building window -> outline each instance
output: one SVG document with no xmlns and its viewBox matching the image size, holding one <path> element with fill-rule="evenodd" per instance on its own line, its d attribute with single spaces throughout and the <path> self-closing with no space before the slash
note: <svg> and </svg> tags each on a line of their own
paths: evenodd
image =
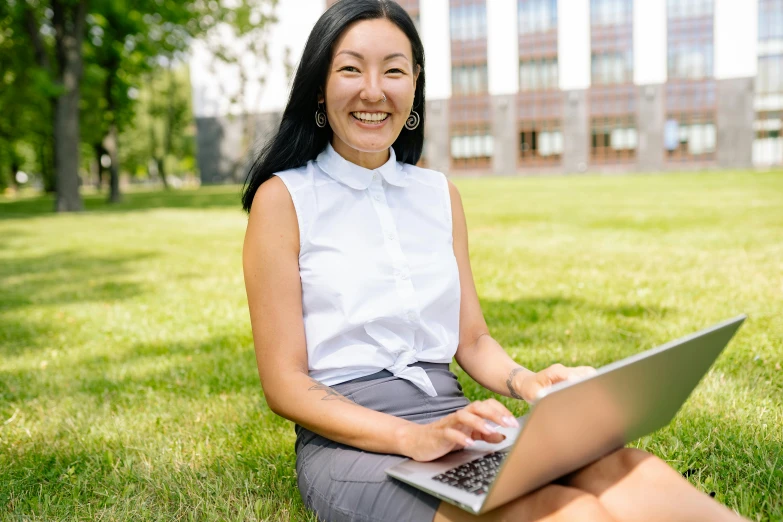
<svg viewBox="0 0 783 522">
<path fill-rule="evenodd" d="M 450 16 L 452 71 L 452 96 L 449 101 L 450 151 L 451 168 L 484 169 L 489 167 L 493 150 L 493 143 L 491 133 L 490 98 L 488 92 L 486 9 L 486 0 L 449 0 Z"/>
<path fill-rule="evenodd" d="M 637 146 L 636 105 L 637 90 L 633 84 L 633 0 L 591 0 L 591 76 L 592 84 L 589 94 L 589 103 L 591 126 L 590 145 L 590 158 L 592 163 L 623 163 L 635 160 Z"/>
<path fill-rule="evenodd" d="M 557 0 L 520 0 L 518 4 L 518 23 L 519 33 L 523 35 L 545 32 L 557 29 Z"/>
<path fill-rule="evenodd" d="M 464 41 L 486 39 L 486 5 L 482 2 L 461 2 L 456 5 L 452 2 L 450 13 L 450 19 L 451 41 Z"/>
<path fill-rule="evenodd" d="M 667 160 L 674 162 L 702 162 L 714 160 L 717 141 L 716 125 L 717 88 L 714 78 L 714 0 L 667 0 L 667 36 L 668 80 L 666 86 L 666 122 L 664 128 L 664 147 Z"/>
<path fill-rule="evenodd" d="M 602 53 L 595 53 L 592 55 L 591 66 L 592 83 L 596 85 L 618 84 L 631 83 L 633 80 L 633 55 L 631 50 L 627 51 L 614 51 Z"/>
<path fill-rule="evenodd" d="M 452 165 L 459 168 L 464 168 L 485 169 L 490 167 L 492 156 L 494 152 L 494 140 L 488 128 L 481 128 L 476 127 L 468 129 L 456 129 L 454 134 L 452 134 L 450 142 Z"/>
<path fill-rule="evenodd" d="M 478 158 L 487 159 L 492 156 L 494 144 L 492 135 L 486 134 L 476 135 L 459 135 L 451 137 L 451 143 L 452 157 L 456 159 L 474 159 Z"/>
<path fill-rule="evenodd" d="M 759 8 L 758 71 L 755 96 L 756 118 L 754 125 L 755 131 L 755 138 L 753 146 L 753 163 L 760 166 L 783 165 L 783 0 L 759 0 Z"/>
<path fill-rule="evenodd" d="M 634 160 L 638 142 L 638 136 L 634 117 L 605 117 L 593 118 L 591 124 L 591 161 L 598 163 L 610 163 Z"/>
<path fill-rule="evenodd" d="M 670 160 L 686 160 L 691 157 L 709 159 L 715 151 L 716 145 L 716 128 L 714 123 L 706 119 L 701 121 L 692 114 L 685 114 L 678 118 L 674 117 L 667 120 L 664 129 L 664 144 Z"/>
<path fill-rule="evenodd" d="M 519 76 L 520 91 L 530 91 L 558 89 L 558 66 L 557 57 L 550 57 L 539 59 L 526 59 L 520 61 Z"/>
<path fill-rule="evenodd" d="M 684 79 L 688 80 L 708 78 L 712 78 L 714 65 L 713 30 L 714 23 L 713 18 L 714 7 L 713 0 L 668 0 L 667 6 L 668 74 L 669 79 Z"/>
<path fill-rule="evenodd" d="M 473 65 L 452 66 L 452 89 L 454 94 L 463 95 L 485 93 L 488 88 L 488 76 L 486 64 Z"/>
<path fill-rule="evenodd" d="M 519 160 L 522 165 L 539 165 L 555 163 L 560 161 L 563 150 L 563 137 L 557 121 L 527 121 L 520 124 L 519 137 Z"/>
<path fill-rule="evenodd" d="M 590 9 L 591 7 L 591 26 L 616 26 L 632 24 L 633 22 L 632 0 L 591 0 Z"/>
<path fill-rule="evenodd" d="M 517 121 L 518 143 L 517 155 L 519 167 L 524 168 L 558 165 L 561 161 L 563 146 L 563 136 L 560 125 L 562 114 L 562 96 L 559 90 L 558 37 L 558 0 L 518 0 L 519 54 L 519 92 L 517 96 Z"/>
</svg>

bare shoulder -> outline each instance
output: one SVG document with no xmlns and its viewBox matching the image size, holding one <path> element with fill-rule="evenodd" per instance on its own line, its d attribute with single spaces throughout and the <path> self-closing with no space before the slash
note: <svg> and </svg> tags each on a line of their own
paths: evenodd
<svg viewBox="0 0 783 522">
<path fill-rule="evenodd" d="M 299 246 L 299 232 L 295 208 L 291 194 L 281 178 L 277 176 L 273 176 L 259 186 L 255 194 L 249 215 L 246 242 L 267 241 L 281 241 L 289 246 Z"/>
<path fill-rule="evenodd" d="M 447 181 L 449 189 L 452 205 L 459 204 L 461 207 L 461 196 L 457 187 L 451 180 L 447 178 Z"/>
</svg>

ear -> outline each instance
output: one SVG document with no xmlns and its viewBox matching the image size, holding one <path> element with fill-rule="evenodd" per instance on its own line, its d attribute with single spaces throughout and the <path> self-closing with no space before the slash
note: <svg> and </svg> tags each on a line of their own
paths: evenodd
<svg viewBox="0 0 783 522">
<path fill-rule="evenodd" d="M 325 96 L 322 89 L 320 87 L 319 90 L 317 97 L 317 102 L 320 104 L 325 102 Z"/>
<path fill-rule="evenodd" d="M 416 71 L 414 77 L 414 87 L 415 87 L 420 73 L 421 71 L 421 66 L 417 64 L 416 67 Z"/>
</svg>

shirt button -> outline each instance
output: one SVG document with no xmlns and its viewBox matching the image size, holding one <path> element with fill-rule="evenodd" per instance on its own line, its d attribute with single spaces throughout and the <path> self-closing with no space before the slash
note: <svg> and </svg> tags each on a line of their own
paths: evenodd
<svg viewBox="0 0 783 522">
<path fill-rule="evenodd" d="M 393 241 L 395 238 L 396 237 L 392 234 L 388 234 L 387 237 L 388 239 Z"/>
<path fill-rule="evenodd" d="M 374 173 L 372 177 L 373 182 L 374 181 L 378 179 L 378 175 Z"/>
<path fill-rule="evenodd" d="M 374 198 L 377 201 L 381 201 L 381 196 L 379 195 L 375 195 Z"/>
<path fill-rule="evenodd" d="M 409 276 L 408 275 L 407 273 L 403 273 L 400 275 L 401 279 L 406 280 L 407 280 Z"/>
</svg>

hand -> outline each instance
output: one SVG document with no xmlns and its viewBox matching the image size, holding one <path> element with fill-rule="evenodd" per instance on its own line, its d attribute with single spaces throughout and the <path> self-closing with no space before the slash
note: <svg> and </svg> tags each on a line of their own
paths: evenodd
<svg viewBox="0 0 783 522">
<path fill-rule="evenodd" d="M 471 446 L 477 439 L 492 443 L 499 443 L 506 437 L 489 424 L 488 420 L 500 426 L 511 427 L 519 427 L 518 423 L 509 410 L 495 399 L 473 402 L 464 408 L 434 422 L 422 425 L 411 423 L 400 437 L 401 453 L 415 460 L 424 462 L 433 460 L 455 450 Z"/>
<path fill-rule="evenodd" d="M 519 395 L 527 402 L 531 403 L 538 399 L 541 392 L 547 388 L 559 382 L 566 381 L 577 381 L 595 374 L 597 370 L 591 366 L 569 367 L 558 363 L 536 373 L 528 373 L 524 375 L 519 375 L 519 379 L 515 379 L 513 385 Z"/>
</svg>

